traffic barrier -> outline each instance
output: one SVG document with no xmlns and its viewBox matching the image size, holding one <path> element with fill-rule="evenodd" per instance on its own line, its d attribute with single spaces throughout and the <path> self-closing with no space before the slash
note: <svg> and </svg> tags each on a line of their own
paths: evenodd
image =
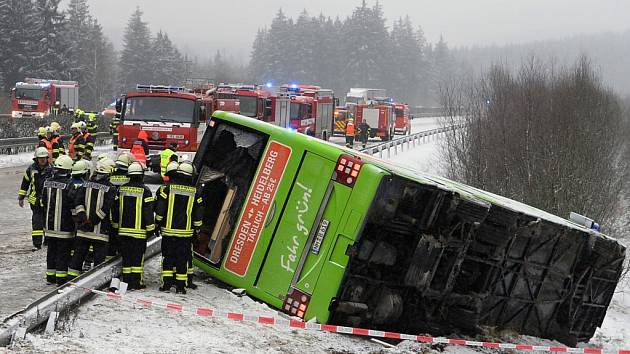
<svg viewBox="0 0 630 354">
<path fill-rule="evenodd" d="M 419 144 L 423 144 L 439 138 L 441 133 L 442 134 L 446 133 L 447 131 L 460 128 L 462 126 L 454 125 L 456 126 L 443 127 L 416 133 L 389 141 L 357 150 L 370 155 L 378 155 L 379 158 L 383 158 L 384 152 L 386 153 L 386 158 L 391 158 L 393 154 L 394 156 L 405 150 L 405 143 L 407 150 L 414 148 Z"/>
<path fill-rule="evenodd" d="M 0 155 L 12 155 L 24 152 L 34 151 L 37 146 L 38 141 L 39 141 L 37 137 L 23 137 L 21 138 L 12 138 L 0 139 Z M 111 143 L 112 139 L 112 135 L 105 132 L 99 132 L 94 135 L 96 140 L 96 145 L 102 145 Z M 63 136 L 64 144 L 67 146 L 70 136 Z"/>
<path fill-rule="evenodd" d="M 71 284 L 73 286 L 94 294 L 102 296 L 109 300 L 125 302 L 146 307 L 157 308 L 177 313 L 193 316 L 212 317 L 223 318 L 234 321 L 251 322 L 269 326 L 318 331 L 379 338 L 416 341 L 416 342 L 498 349 L 509 349 L 529 352 L 534 351 L 562 353 L 602 354 L 606 352 L 601 348 L 576 348 L 561 346 L 504 343 L 483 341 L 474 341 L 470 340 L 407 334 L 369 329 L 307 322 L 297 319 L 290 319 L 228 311 L 213 308 L 189 307 L 176 303 L 171 303 L 145 298 L 135 298 L 127 296 Z M 630 349 L 617 349 L 608 353 L 630 354 Z"/>
</svg>

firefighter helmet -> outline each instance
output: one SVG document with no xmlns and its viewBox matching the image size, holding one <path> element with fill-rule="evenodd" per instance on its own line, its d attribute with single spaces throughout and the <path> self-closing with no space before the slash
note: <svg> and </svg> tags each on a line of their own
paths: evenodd
<svg viewBox="0 0 630 354">
<path fill-rule="evenodd" d="M 83 121 L 81 121 L 77 123 L 79 125 L 79 129 L 82 130 L 88 129 L 87 128 L 87 124 Z"/>
<path fill-rule="evenodd" d="M 61 128 L 60 124 L 57 122 L 52 122 L 50 125 L 50 126 L 53 130 L 53 132 L 58 132 Z"/>
<path fill-rule="evenodd" d="M 99 154 L 97 158 L 97 161 L 101 161 L 106 159 L 109 158 L 107 154 L 108 153 L 101 153 L 103 154 Z"/>
<path fill-rule="evenodd" d="M 47 126 L 45 127 L 47 135 L 49 132 L 51 135 L 54 131 L 54 129 L 50 126 Z"/>
<path fill-rule="evenodd" d="M 167 174 L 174 171 L 178 171 L 177 170 L 179 166 L 179 163 L 176 161 L 172 161 L 168 163 L 166 167 L 165 174 Z"/>
<path fill-rule="evenodd" d="M 37 158 L 46 158 L 50 156 L 46 147 L 39 147 L 35 150 L 34 155 L 34 157 Z"/>
<path fill-rule="evenodd" d="M 72 169 L 72 173 L 70 173 L 74 176 L 77 175 L 82 175 L 90 172 L 90 166 L 88 161 L 84 160 L 78 160 L 73 164 Z"/>
<path fill-rule="evenodd" d="M 133 161 L 130 165 L 129 165 L 127 174 L 130 176 L 135 175 L 144 175 L 144 169 L 142 165 L 138 162 Z"/>
<path fill-rule="evenodd" d="M 56 160 L 54 166 L 57 169 L 69 171 L 72 170 L 73 166 L 73 162 L 71 158 L 67 155 L 60 155 Z"/>
<path fill-rule="evenodd" d="M 74 123 L 71 125 L 71 129 L 76 129 L 78 130 L 80 126 L 79 125 L 78 123 Z"/>
<path fill-rule="evenodd" d="M 46 134 L 46 128 L 44 127 L 39 127 L 37 133 L 40 136 L 45 136 Z"/>
<path fill-rule="evenodd" d="M 177 169 L 178 173 L 180 173 L 187 176 L 193 176 L 194 172 L 194 167 L 190 162 L 186 161 L 185 161 L 181 163 L 180 163 Z"/>
<path fill-rule="evenodd" d="M 116 165 L 114 161 L 111 159 L 107 157 L 106 157 L 102 159 L 99 159 L 96 165 L 96 171 L 97 173 L 106 174 L 111 174 L 114 170 Z"/>
<path fill-rule="evenodd" d="M 121 153 L 117 158 L 115 162 L 115 163 L 118 167 L 127 168 L 130 164 L 133 161 L 127 153 Z"/>
</svg>

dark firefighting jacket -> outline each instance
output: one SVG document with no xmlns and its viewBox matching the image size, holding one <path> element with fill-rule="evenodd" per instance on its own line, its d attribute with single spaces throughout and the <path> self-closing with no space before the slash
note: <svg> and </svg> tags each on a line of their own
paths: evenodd
<svg viewBox="0 0 630 354">
<path fill-rule="evenodd" d="M 85 143 L 85 147 L 84 149 L 83 156 L 82 156 L 84 159 L 91 160 L 93 150 L 94 150 L 95 141 L 95 137 L 89 132 L 86 133 L 82 135 Z"/>
<path fill-rule="evenodd" d="M 47 237 L 68 238 L 74 238 L 75 226 L 71 211 L 74 207 L 74 194 L 75 190 L 71 181 L 70 175 L 60 175 L 54 172 L 52 176 L 43 183 L 42 197 L 41 201 L 44 208 L 44 229 Z"/>
<path fill-rule="evenodd" d="M 96 174 L 90 180 L 86 182 L 80 187 L 75 195 L 75 206 L 73 214 L 77 223 L 77 236 L 107 242 L 113 230 L 110 218 L 110 213 L 115 200 L 117 190 L 109 181 L 107 175 L 102 175 Z"/>
<path fill-rule="evenodd" d="M 115 186 L 119 187 L 129 182 L 129 177 L 124 173 L 126 172 L 121 172 L 115 171 L 109 178 L 110 183 Z"/>
<path fill-rule="evenodd" d="M 18 193 L 18 198 L 21 199 L 27 198 L 29 203 L 35 206 L 41 206 L 40 199 L 45 179 L 49 178 L 52 174 L 52 170 L 48 165 L 42 168 L 35 162 L 28 167 L 24 174 L 19 192 Z"/>
<path fill-rule="evenodd" d="M 142 182 L 131 182 L 119 187 L 112 210 L 112 224 L 114 228 L 118 230 L 118 235 L 145 239 L 147 234 L 151 234 L 155 231 L 154 214 L 154 199 L 150 190 Z"/>
<path fill-rule="evenodd" d="M 160 187 L 156 194 L 156 220 L 160 228 L 160 232 L 162 236 L 186 237 L 192 237 L 194 231 L 198 231 L 202 225 L 203 211 L 203 199 L 197 192 L 196 187 L 172 183 Z"/>
</svg>

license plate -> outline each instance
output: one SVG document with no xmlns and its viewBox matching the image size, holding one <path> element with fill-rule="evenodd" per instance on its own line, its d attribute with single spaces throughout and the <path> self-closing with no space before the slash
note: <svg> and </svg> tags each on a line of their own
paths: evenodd
<svg viewBox="0 0 630 354">
<path fill-rule="evenodd" d="M 321 245 L 326 232 L 329 225 L 330 221 L 323 219 L 320 225 L 318 230 L 314 241 L 312 247 L 312 253 L 314 254 L 318 254 L 320 250 Z"/>
</svg>

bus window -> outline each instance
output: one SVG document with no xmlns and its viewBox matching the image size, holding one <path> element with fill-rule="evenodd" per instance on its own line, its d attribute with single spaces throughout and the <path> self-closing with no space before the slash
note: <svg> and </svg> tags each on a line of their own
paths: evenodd
<svg viewBox="0 0 630 354">
<path fill-rule="evenodd" d="M 199 237 L 199 244 L 195 250 L 208 263 L 218 267 L 222 259 L 229 240 L 229 234 L 244 202 L 247 193 L 268 138 L 265 134 L 249 131 L 244 128 L 233 126 L 223 122 L 212 121 L 209 128 L 210 132 L 205 134 L 199 154 L 201 161 L 194 161 L 200 171 L 197 186 L 201 191 L 205 204 L 204 225 Z"/>
</svg>

